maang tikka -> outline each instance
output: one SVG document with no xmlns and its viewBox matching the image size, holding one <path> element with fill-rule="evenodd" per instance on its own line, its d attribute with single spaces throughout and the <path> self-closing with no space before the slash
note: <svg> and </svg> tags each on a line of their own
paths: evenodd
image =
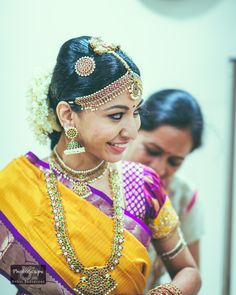
<svg viewBox="0 0 236 295">
<path fill-rule="evenodd" d="M 64 154 L 69 155 L 73 154 L 77 154 L 84 153 L 85 152 L 85 148 L 77 141 L 74 139 L 78 136 L 78 132 L 76 128 L 74 127 L 67 127 L 69 128 L 65 128 L 65 133 L 66 137 L 70 140 L 68 144 L 67 145 L 66 149 L 64 150 Z"/>
<path fill-rule="evenodd" d="M 81 110 L 88 110 L 95 111 L 99 109 L 99 107 L 112 100 L 116 97 L 122 94 L 126 91 L 128 91 L 132 100 L 136 100 L 141 98 L 143 88 L 141 79 L 139 75 L 135 72 L 134 72 L 126 61 L 121 55 L 116 52 L 120 47 L 119 45 L 103 41 L 100 37 L 94 37 L 89 40 L 89 46 L 93 51 L 96 55 L 111 54 L 123 65 L 126 71 L 123 75 L 109 84 L 97 91 L 83 96 L 79 96 L 73 99 L 66 101 L 71 105 L 79 105 Z M 93 57 L 91 56 L 83 56 L 78 59 L 75 64 L 75 72 L 80 76 L 88 76 L 93 75 L 97 66 Z"/>
</svg>

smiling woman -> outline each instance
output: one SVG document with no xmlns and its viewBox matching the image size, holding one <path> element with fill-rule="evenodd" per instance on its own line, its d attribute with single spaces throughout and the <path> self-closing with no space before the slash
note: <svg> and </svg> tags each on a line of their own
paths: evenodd
<svg viewBox="0 0 236 295">
<path fill-rule="evenodd" d="M 113 163 L 119 161 L 129 142 L 136 138 L 140 124 L 140 119 L 138 109 L 141 100 L 140 98 L 135 101 L 128 99 L 129 94 L 126 90 L 124 93 L 116 97 L 114 101 L 111 101 L 102 106 L 96 111 L 83 111 L 70 113 L 70 105 L 65 102 L 60 102 L 57 107 L 58 113 L 58 117 L 62 126 L 69 125 L 72 115 L 74 124 L 79 134 L 78 138 L 81 145 L 85 147 L 86 153 L 80 155 L 82 159 L 85 156 L 93 160 L 95 165 L 100 162 L 100 159 Z M 58 150 L 62 152 L 65 148 L 65 141 L 63 144 L 63 138 L 61 137 L 57 145 Z M 81 164 L 73 160 L 71 155 L 70 160 L 72 161 L 71 165 L 77 169 L 76 164 L 82 169 Z M 96 122 L 95 124 L 91 124 L 91 122 Z"/>
<path fill-rule="evenodd" d="M 52 75 L 38 76 L 30 89 L 30 110 L 37 137 L 40 141 L 50 137 L 52 153 L 43 161 L 31 152 L 12 161 L 0 174 L 0 220 L 1 270 L 6 277 L 10 276 L 11 265 L 22 265 L 21 273 L 28 261 L 32 264 L 45 266 L 46 277 L 40 282 L 33 280 L 24 281 L 24 275 L 17 279 L 19 294 L 43 294 L 48 295 L 77 294 L 92 295 L 121 294 L 132 295 L 143 294 L 150 268 L 150 263 L 147 250 L 152 239 L 156 250 L 163 259 L 172 278 L 172 283 L 158 286 L 147 294 L 196 294 L 200 287 L 200 279 L 198 270 L 187 248 L 178 225 L 178 218 L 166 195 L 161 189 L 159 176 L 151 169 L 143 165 L 121 160 L 129 143 L 136 138 L 140 125 L 139 110 L 142 99 L 142 84 L 139 70 L 132 60 L 115 44 L 105 42 L 98 38 L 84 36 L 69 40 L 61 46 Z"/>
</svg>

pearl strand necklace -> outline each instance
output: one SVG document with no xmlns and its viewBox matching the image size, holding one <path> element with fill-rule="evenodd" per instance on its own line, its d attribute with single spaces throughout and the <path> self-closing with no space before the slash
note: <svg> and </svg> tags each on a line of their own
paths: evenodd
<svg viewBox="0 0 236 295">
<path fill-rule="evenodd" d="M 55 146 L 53 150 L 53 152 L 56 158 L 58 163 L 60 163 L 61 167 L 66 171 L 71 173 L 75 175 L 91 174 L 96 171 L 106 162 L 103 160 L 96 166 L 90 169 L 78 170 L 73 169 L 65 164 L 64 162 L 58 153 Z"/>
</svg>

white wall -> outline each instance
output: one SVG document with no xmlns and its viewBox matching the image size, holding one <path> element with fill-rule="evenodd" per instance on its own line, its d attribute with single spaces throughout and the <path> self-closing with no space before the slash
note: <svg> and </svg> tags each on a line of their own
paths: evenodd
<svg viewBox="0 0 236 295">
<path fill-rule="evenodd" d="M 232 73 L 229 58 L 236 55 L 236 15 L 236 0 L 121 0 L 117 1 L 107 0 L 92 1 L 72 0 L 62 1 L 50 0 L 9 0 L 1 2 L 0 18 L 1 42 L 0 48 L 1 82 L 1 98 L 0 119 L 1 124 L 0 167 L 2 167 L 13 158 L 31 149 L 43 158 L 49 151 L 37 144 L 29 130 L 26 118 L 26 101 L 25 94 L 28 81 L 35 68 L 54 62 L 60 45 L 69 38 L 81 35 L 103 36 L 105 39 L 121 43 L 123 48 L 130 54 L 141 69 L 145 88 L 145 96 L 156 90 L 171 87 L 183 88 L 192 93 L 199 101 L 205 116 L 206 124 L 205 145 L 201 150 L 193 154 L 182 169 L 182 174 L 186 174 L 197 186 L 204 204 L 206 232 L 202 244 L 202 266 L 203 282 L 202 295 L 214 294 L 221 295 L 224 227 L 226 194 L 227 156 L 229 138 L 231 86 Z M 5 281 L 0 280 L 0 285 L 7 289 Z M 9 290 L 3 294 L 15 294 Z"/>
</svg>

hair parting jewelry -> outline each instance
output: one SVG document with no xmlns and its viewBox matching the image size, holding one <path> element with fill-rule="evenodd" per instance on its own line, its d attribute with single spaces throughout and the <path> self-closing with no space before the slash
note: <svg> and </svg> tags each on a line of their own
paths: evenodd
<svg viewBox="0 0 236 295">
<path fill-rule="evenodd" d="M 153 289 L 148 292 L 148 295 L 183 295 L 183 293 L 178 287 L 171 283 L 166 283 L 168 284 L 163 284 Z"/>
<path fill-rule="evenodd" d="M 174 247 L 174 248 L 169 251 L 159 254 L 159 257 L 164 260 L 170 260 L 175 258 L 186 246 L 186 241 L 185 241 L 181 230 L 179 226 L 177 229 L 177 231 L 179 236 L 179 240 L 178 241 Z"/>
<path fill-rule="evenodd" d="M 68 235 L 68 231 L 66 225 L 66 219 L 63 206 L 63 196 L 60 196 L 58 189 L 56 176 L 53 171 L 52 165 L 50 163 L 50 169 L 45 173 L 46 185 L 52 208 L 53 218 L 55 225 L 56 236 L 63 255 L 70 269 L 74 272 L 80 275 L 79 281 L 74 288 L 74 290 L 77 294 L 106 295 L 113 291 L 117 287 L 117 283 L 114 278 L 110 274 L 119 263 L 123 247 L 122 246 L 124 239 L 124 215 L 122 207 L 124 203 L 121 187 L 121 178 L 117 169 L 109 168 L 109 180 L 110 180 L 114 211 L 113 219 L 114 223 L 114 234 L 112 246 L 112 251 L 107 263 L 103 266 L 85 267 L 77 257 Z"/>
<path fill-rule="evenodd" d="M 129 90 L 131 99 L 135 100 L 141 97 L 142 93 L 142 83 L 140 78 L 137 74 L 133 72 L 128 64 L 116 51 L 116 50 L 120 49 L 120 46 L 116 44 L 103 41 L 101 38 L 97 37 L 96 38 L 92 38 L 90 41 L 90 45 L 94 51 L 96 53 L 100 55 L 105 53 L 109 53 L 114 55 L 123 65 L 126 69 L 128 74 L 129 74 L 131 79 L 130 78 L 128 89 L 125 90 Z"/>
<path fill-rule="evenodd" d="M 131 95 L 135 99 L 139 98 L 141 95 L 141 82 L 140 78 L 137 74 L 128 72 L 125 73 L 127 74 L 125 74 L 118 79 L 102 89 L 90 95 L 80 97 L 76 97 L 74 101 L 68 101 L 69 104 L 72 104 L 76 103 L 76 104 L 81 106 L 81 110 L 89 110 L 94 111 L 98 109 L 101 105 L 103 105 L 112 100 L 126 91 L 129 91 Z"/>
<path fill-rule="evenodd" d="M 81 110 L 89 110 L 93 111 L 97 110 L 100 106 L 112 100 L 126 91 L 130 91 L 129 92 L 131 99 L 135 100 L 140 98 L 142 94 L 142 82 L 140 76 L 131 70 L 131 69 L 127 62 L 115 51 L 120 48 L 118 45 L 111 43 L 105 42 L 100 38 L 91 38 L 89 42 L 90 46 L 96 54 L 100 55 L 108 53 L 112 54 L 123 64 L 127 71 L 123 76 L 101 89 L 89 95 L 77 97 L 73 100 L 67 102 L 72 105 L 76 104 L 81 106 Z M 80 58 L 75 65 L 75 69 L 78 75 L 82 76 L 86 76 L 92 74 L 94 70 L 96 65 L 94 60 L 92 61 L 90 57 L 86 56 Z"/>
</svg>

